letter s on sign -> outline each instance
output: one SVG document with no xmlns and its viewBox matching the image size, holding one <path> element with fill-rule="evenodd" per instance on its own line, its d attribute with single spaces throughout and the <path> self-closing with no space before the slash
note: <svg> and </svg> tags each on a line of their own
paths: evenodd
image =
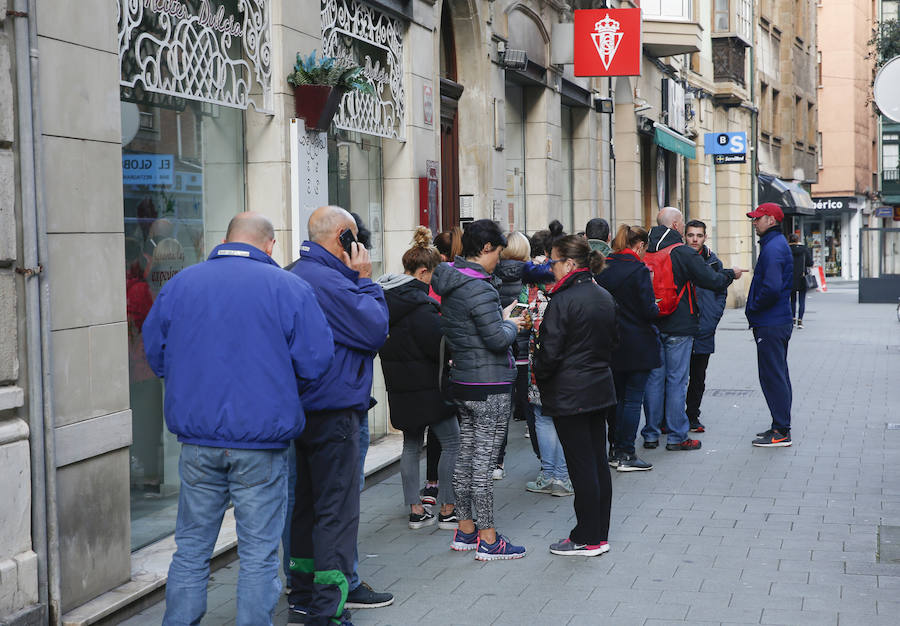
<svg viewBox="0 0 900 626">
<path fill-rule="evenodd" d="M 735 154 L 746 153 L 746 149 L 745 140 L 742 135 L 732 135 L 730 143 L 730 151 Z"/>
</svg>

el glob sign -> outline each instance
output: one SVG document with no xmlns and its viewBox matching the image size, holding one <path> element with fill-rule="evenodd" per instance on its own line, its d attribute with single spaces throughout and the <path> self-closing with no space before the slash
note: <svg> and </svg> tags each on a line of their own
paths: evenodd
<svg viewBox="0 0 900 626">
<path fill-rule="evenodd" d="M 641 74 L 641 9 L 592 9 L 574 11 L 574 75 L 579 76 L 636 76 Z"/>
</svg>

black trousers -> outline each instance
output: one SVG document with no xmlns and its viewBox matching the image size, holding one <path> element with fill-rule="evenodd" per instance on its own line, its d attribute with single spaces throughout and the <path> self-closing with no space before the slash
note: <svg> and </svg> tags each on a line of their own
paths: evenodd
<svg viewBox="0 0 900 626">
<path fill-rule="evenodd" d="M 306 426 L 301 436 L 295 442 L 297 471 L 294 508 L 291 523 L 291 557 L 290 604 L 308 608 L 308 624 L 331 624 L 342 615 L 348 592 L 348 581 L 352 574 L 357 541 L 360 504 L 359 439 L 359 415 L 356 411 L 343 410 L 308 414 Z"/>
<path fill-rule="evenodd" d="M 691 355 L 690 361 L 689 380 L 686 398 L 686 413 L 692 426 L 699 421 L 699 417 L 701 413 L 700 407 L 705 389 L 705 384 L 706 372 L 711 354 L 697 354 L 695 353 Z"/>
<path fill-rule="evenodd" d="M 608 540 L 612 492 L 612 488 L 606 451 L 607 439 L 605 415 L 603 411 L 579 415 L 553 418 L 565 456 L 570 478 L 575 492 L 574 505 L 576 516 L 576 525 L 568 536 L 575 543 L 595 545 Z"/>
</svg>

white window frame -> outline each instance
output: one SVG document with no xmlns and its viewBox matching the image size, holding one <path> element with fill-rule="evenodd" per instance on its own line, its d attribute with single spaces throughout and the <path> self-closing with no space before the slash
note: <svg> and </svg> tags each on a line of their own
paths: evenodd
<svg viewBox="0 0 900 626">
<path fill-rule="evenodd" d="M 674 21 L 693 22 L 693 0 L 645 0 L 641 3 L 642 17 L 644 19 L 654 21 Z"/>
</svg>

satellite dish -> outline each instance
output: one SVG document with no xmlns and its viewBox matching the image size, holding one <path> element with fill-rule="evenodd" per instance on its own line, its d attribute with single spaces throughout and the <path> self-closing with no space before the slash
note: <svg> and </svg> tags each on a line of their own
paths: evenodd
<svg viewBox="0 0 900 626">
<path fill-rule="evenodd" d="M 874 84 L 874 100 L 883 114 L 895 122 L 900 122 L 900 55 L 887 62 L 877 73 Z"/>
</svg>

